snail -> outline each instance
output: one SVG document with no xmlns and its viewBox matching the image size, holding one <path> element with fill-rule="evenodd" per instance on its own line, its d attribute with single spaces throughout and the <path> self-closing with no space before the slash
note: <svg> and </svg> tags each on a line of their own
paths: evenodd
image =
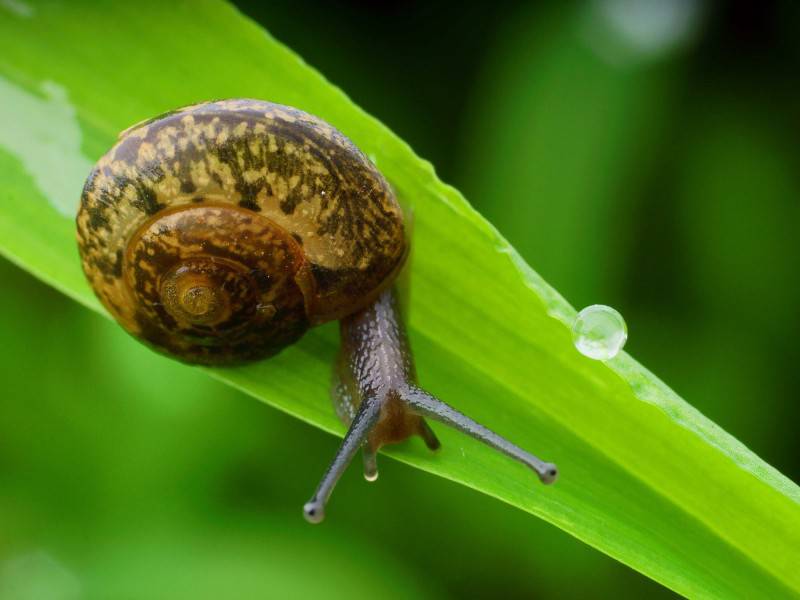
<svg viewBox="0 0 800 600">
<path fill-rule="evenodd" d="M 394 283 L 406 260 L 409 248 L 402 212 L 390 185 L 359 149 L 337 129 L 318 118 L 291 107 L 251 99 L 234 99 L 191 105 L 137 124 L 121 133 L 116 144 L 96 163 L 85 184 L 77 217 L 77 238 L 83 269 L 97 297 L 125 330 L 157 351 L 191 364 L 227 365 L 267 358 L 300 339 L 309 327 L 334 320 L 340 321 L 341 349 L 334 368 L 333 397 L 336 413 L 350 429 L 303 513 L 309 522 L 321 522 L 332 489 L 357 452 L 363 449 L 364 475 L 369 481 L 377 478 L 376 454 L 381 447 L 418 434 L 432 451 L 441 446 L 425 418 L 437 420 L 464 432 L 530 467 L 544 484 L 553 482 L 557 474 L 556 466 L 538 459 L 419 388 Z"/>
</svg>

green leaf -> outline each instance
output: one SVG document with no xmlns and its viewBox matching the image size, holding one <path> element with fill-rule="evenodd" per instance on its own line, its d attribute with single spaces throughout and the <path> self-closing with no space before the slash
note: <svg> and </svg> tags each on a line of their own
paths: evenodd
<svg viewBox="0 0 800 600">
<path fill-rule="evenodd" d="M 169 9 L 158 5 L 58 3 L 27 4 L 18 0 L 0 6 L 0 82 L 0 251 L 13 261 L 90 308 L 101 310 L 79 272 L 72 216 L 88 166 L 112 144 L 118 131 L 133 123 L 172 108 L 210 98 L 253 97 L 294 105 L 334 123 L 372 158 L 415 214 L 411 278 L 410 329 L 422 383 L 432 392 L 526 448 L 559 464 L 562 479 L 545 488 L 523 467 L 454 432 L 438 429 L 445 449 L 435 456 L 414 442 L 390 450 L 389 454 L 423 469 L 468 485 L 545 519 L 608 554 L 687 596 L 778 597 L 800 592 L 800 489 L 691 407 L 626 354 L 604 364 L 580 356 L 572 345 L 569 324 L 575 311 L 527 266 L 493 227 L 474 212 L 458 192 L 437 179 L 430 165 L 414 155 L 410 148 L 289 51 L 227 5 L 214 2 L 185 3 Z M 337 343 L 335 324 L 319 328 L 274 359 L 242 368 L 208 370 L 212 375 L 316 426 L 342 434 L 328 400 L 329 371 Z M 309 474 L 309 494 L 319 474 Z M 335 495 L 329 513 L 335 519 Z"/>
</svg>

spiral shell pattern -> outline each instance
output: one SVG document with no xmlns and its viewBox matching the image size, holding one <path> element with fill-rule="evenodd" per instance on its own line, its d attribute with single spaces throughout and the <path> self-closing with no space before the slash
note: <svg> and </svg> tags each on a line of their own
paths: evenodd
<svg viewBox="0 0 800 600">
<path fill-rule="evenodd" d="M 79 248 L 86 277 L 103 303 L 126 330 L 160 350 L 191 363 L 218 364 L 251 360 L 271 354 L 298 339 L 309 326 L 348 315 L 368 305 L 393 281 L 407 253 L 402 214 L 390 186 L 364 155 L 343 135 L 324 121 L 296 109 L 255 100 L 228 100 L 190 106 L 136 125 L 122 133 L 116 145 L 100 159 L 86 181 L 77 218 Z"/>
</svg>

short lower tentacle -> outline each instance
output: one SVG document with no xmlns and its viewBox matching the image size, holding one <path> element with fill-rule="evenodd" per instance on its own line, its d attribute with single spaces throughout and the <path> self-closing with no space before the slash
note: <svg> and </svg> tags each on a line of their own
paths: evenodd
<svg viewBox="0 0 800 600">
<path fill-rule="evenodd" d="M 372 482 L 376 481 L 378 477 L 377 457 L 376 456 L 377 451 L 368 444 L 365 444 L 363 451 L 363 456 L 364 476 L 367 481 Z"/>
</svg>

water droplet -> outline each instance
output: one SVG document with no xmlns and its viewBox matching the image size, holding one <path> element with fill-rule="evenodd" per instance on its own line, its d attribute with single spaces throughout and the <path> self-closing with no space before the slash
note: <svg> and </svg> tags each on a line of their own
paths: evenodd
<svg viewBox="0 0 800 600">
<path fill-rule="evenodd" d="M 572 328 L 573 338 L 575 346 L 581 354 L 596 360 L 607 360 L 615 357 L 627 342 L 627 326 L 621 314 L 613 308 L 603 305 L 592 305 L 581 310 L 578 314 Z"/>
</svg>

